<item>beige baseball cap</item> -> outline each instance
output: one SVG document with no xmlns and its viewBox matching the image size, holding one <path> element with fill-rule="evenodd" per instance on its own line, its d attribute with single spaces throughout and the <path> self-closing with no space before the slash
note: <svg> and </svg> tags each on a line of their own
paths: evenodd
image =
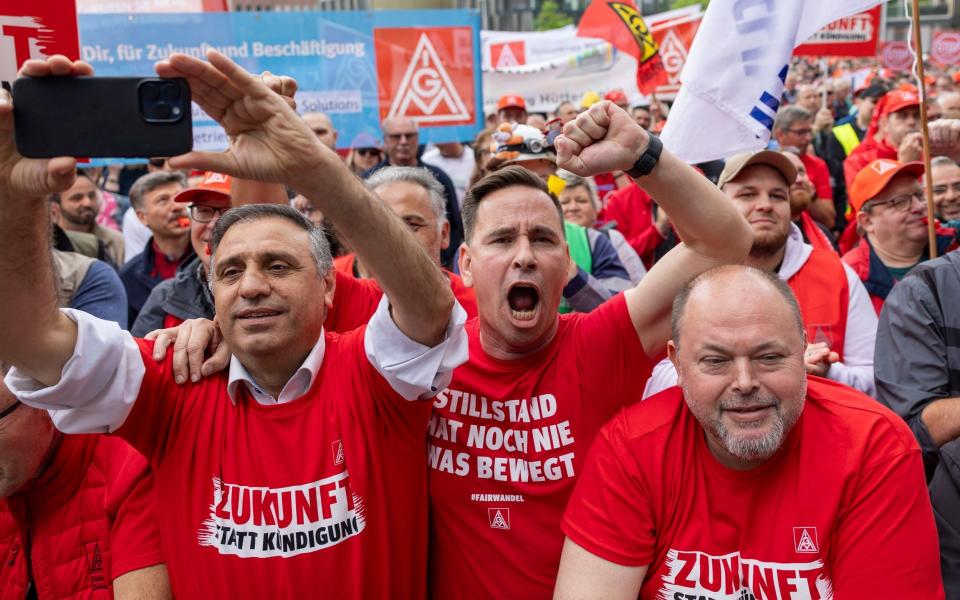
<svg viewBox="0 0 960 600">
<path fill-rule="evenodd" d="M 762 150 L 754 153 L 749 152 L 737 154 L 728 159 L 717 183 L 718 187 L 722 188 L 727 183 L 737 177 L 744 168 L 751 165 L 761 164 L 770 166 L 782 174 L 789 186 L 795 182 L 798 173 L 791 160 L 780 152 L 771 150 Z"/>
</svg>

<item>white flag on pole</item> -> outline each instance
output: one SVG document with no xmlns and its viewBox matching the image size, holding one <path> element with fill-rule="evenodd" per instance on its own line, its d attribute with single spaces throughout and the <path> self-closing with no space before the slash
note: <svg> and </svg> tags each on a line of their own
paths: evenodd
<svg viewBox="0 0 960 600">
<path fill-rule="evenodd" d="M 688 163 L 697 163 L 727 157 L 735 153 L 760 149 L 766 146 L 781 99 L 785 76 L 794 47 L 804 42 L 825 25 L 839 18 L 869 9 L 884 0 L 712 0 L 707 9 L 681 75 L 681 88 L 661 136 L 666 147 Z"/>
</svg>

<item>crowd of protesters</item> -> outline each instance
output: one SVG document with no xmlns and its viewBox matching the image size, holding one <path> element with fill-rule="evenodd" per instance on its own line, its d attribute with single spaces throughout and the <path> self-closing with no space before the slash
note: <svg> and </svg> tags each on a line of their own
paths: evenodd
<svg viewBox="0 0 960 600">
<path fill-rule="evenodd" d="M 662 99 L 632 107 L 623 91 L 591 92 L 546 114 L 528 112 L 523 96 L 504 95 L 474 141 L 424 144 L 414 118 L 384 119 L 381 139 L 363 134 L 345 146 L 330 115 L 295 113 L 296 81 L 267 73 L 257 78 L 214 51 L 205 60 L 177 55 L 156 65 L 159 76 L 187 78 L 195 102 L 228 131 L 229 151 L 151 159 L 143 166 L 78 169 L 73 159 L 24 160 L 13 147 L 12 99 L 0 94 L 0 382 L 0 598 L 711 598 L 960 598 L 960 165 L 960 73 L 932 69 L 927 85 L 937 248 L 929 248 L 919 91 L 910 78 L 863 61 L 793 62 L 767 149 L 693 166 L 681 162 L 656 137 L 671 115 Z M 90 66 L 58 57 L 25 64 L 23 74 L 35 77 L 90 75 Z"/>
</svg>

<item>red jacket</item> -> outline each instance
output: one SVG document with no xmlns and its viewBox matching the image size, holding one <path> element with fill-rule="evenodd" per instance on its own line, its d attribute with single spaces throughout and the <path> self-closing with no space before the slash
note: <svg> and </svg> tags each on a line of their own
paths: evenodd
<svg viewBox="0 0 960 600">
<path fill-rule="evenodd" d="M 847 276 L 839 257 L 832 249 L 815 248 L 800 270 L 786 281 L 797 298 L 804 322 L 808 343 L 826 342 L 831 349 L 839 354 L 842 362 L 849 305 L 849 289 Z"/>
<path fill-rule="evenodd" d="M 850 189 L 857 174 L 872 161 L 879 159 L 898 160 L 898 150 L 884 140 L 879 142 L 875 137 L 871 136 L 864 139 L 843 162 L 844 176 L 847 189 Z"/>
<path fill-rule="evenodd" d="M 634 182 L 629 185 L 611 193 L 607 196 L 607 203 L 600 217 L 605 222 L 616 222 L 616 228 L 623 236 L 640 257 L 646 267 L 651 268 L 656 248 L 664 239 L 654 225 L 653 216 L 653 202 L 650 196 Z"/>
<path fill-rule="evenodd" d="M 836 254 L 835 248 L 825 232 L 818 226 L 808 212 L 805 211 L 800 215 L 798 224 L 802 231 L 808 243 L 816 249 L 822 249 L 831 251 Z"/>
<path fill-rule="evenodd" d="M 853 249 L 843 255 L 843 261 L 853 268 L 866 287 L 877 314 L 879 315 L 887 296 L 897 282 L 880 259 L 865 237 Z M 956 231 L 950 228 L 937 227 L 937 236 L 938 256 L 957 248 L 958 244 Z M 929 260 L 929 252 L 925 249 L 920 262 Z"/>
<path fill-rule="evenodd" d="M 64 436 L 49 463 L 39 476 L 11 497 L 0 500 L 0 598 L 25 599 L 31 575 L 39 600 L 112 599 L 112 581 L 120 575 L 164 562 L 155 511 L 152 476 L 144 458 L 121 439 L 98 435 Z"/>
</svg>

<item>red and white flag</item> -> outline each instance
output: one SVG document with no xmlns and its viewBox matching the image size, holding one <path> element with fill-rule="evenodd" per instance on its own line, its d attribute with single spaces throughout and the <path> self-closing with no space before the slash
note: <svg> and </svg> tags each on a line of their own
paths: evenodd
<svg viewBox="0 0 960 600">
<path fill-rule="evenodd" d="M 658 86 L 669 84 L 669 78 L 663 64 L 658 45 L 651 31 L 640 15 L 633 0 L 593 0 L 582 15 L 578 27 L 577 36 L 605 39 L 621 51 L 634 57 L 637 61 L 637 87 L 641 94 L 648 95 L 654 93 Z"/>
</svg>

